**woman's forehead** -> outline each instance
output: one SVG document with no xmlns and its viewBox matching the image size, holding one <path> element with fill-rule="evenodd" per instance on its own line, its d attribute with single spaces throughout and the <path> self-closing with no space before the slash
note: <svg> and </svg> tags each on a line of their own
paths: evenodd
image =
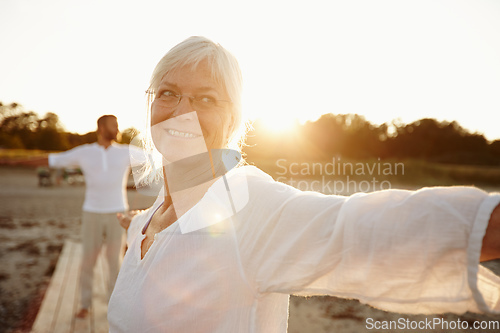
<svg viewBox="0 0 500 333">
<path fill-rule="evenodd" d="M 211 69 L 206 62 L 201 62 L 196 65 L 191 64 L 182 66 L 182 67 L 174 69 L 166 73 L 162 78 L 160 82 L 160 86 L 166 85 L 179 88 L 193 88 L 206 90 L 210 89 L 222 92 L 226 92 L 221 83 L 220 85 L 220 80 L 217 80 Z"/>
</svg>

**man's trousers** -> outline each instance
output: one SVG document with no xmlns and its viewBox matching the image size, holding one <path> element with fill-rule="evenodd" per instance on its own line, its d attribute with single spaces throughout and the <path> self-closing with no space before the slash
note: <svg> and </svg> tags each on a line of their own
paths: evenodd
<svg viewBox="0 0 500 333">
<path fill-rule="evenodd" d="M 112 293 L 119 270 L 120 264 L 120 257 L 124 230 L 120 225 L 115 213 L 95 213 L 83 211 L 81 231 L 83 253 L 80 280 L 81 302 L 81 308 L 88 309 L 92 304 L 93 272 L 97 259 L 103 245 L 105 245 L 105 249 L 104 254 L 108 268 L 107 302 Z"/>
</svg>

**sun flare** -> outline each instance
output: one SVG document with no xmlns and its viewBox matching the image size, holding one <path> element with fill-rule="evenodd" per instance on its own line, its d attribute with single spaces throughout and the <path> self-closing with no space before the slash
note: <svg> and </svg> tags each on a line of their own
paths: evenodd
<svg viewBox="0 0 500 333">
<path fill-rule="evenodd" d="M 297 127 L 298 121 L 294 118 L 289 117 L 269 116 L 265 116 L 259 119 L 259 121 L 262 125 L 265 130 L 274 134 L 281 134 L 292 131 Z"/>
</svg>

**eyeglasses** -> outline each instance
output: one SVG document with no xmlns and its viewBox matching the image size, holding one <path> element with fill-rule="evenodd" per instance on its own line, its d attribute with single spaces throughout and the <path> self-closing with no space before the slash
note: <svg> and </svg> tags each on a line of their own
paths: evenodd
<svg viewBox="0 0 500 333">
<path fill-rule="evenodd" d="M 201 95 L 193 96 L 178 94 L 170 90 L 166 90 L 161 92 L 156 96 L 155 101 L 164 107 L 171 108 L 179 105 L 183 97 L 188 98 L 192 107 L 198 111 L 203 111 L 218 110 L 224 108 L 227 104 L 232 102 L 231 101 L 223 100 L 216 100 L 213 96 L 207 95 Z M 149 94 L 153 93 L 149 91 L 145 92 Z"/>
</svg>

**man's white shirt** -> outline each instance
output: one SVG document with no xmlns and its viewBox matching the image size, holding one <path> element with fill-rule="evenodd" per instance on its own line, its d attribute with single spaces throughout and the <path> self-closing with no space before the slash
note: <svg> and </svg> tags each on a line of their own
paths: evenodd
<svg viewBox="0 0 500 333">
<path fill-rule="evenodd" d="M 66 152 L 53 154 L 49 154 L 49 166 L 54 168 L 73 167 L 77 167 L 81 169 L 84 175 L 86 184 L 86 191 L 85 200 L 83 206 L 83 211 L 98 213 L 107 213 L 120 212 L 128 210 L 128 204 L 126 194 L 126 186 L 130 170 L 130 164 L 129 149 L 140 150 L 140 148 L 133 146 L 118 144 L 114 143 L 106 148 L 96 143 L 80 145 Z"/>
</svg>

